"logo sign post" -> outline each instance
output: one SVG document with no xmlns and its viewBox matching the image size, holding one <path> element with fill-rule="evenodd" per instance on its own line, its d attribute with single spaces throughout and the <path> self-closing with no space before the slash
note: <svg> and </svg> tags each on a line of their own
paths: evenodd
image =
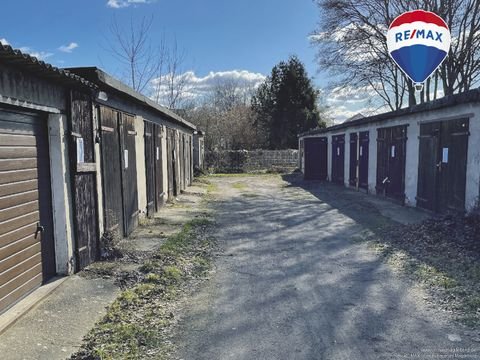
<svg viewBox="0 0 480 360">
<path fill-rule="evenodd" d="M 423 83 L 437 70 L 448 54 L 451 43 L 451 35 L 448 26 L 444 20 L 434 13 L 422 10 L 415 10 L 403 14 L 397 17 L 391 24 L 387 33 L 387 46 L 389 54 L 397 65 L 413 83 L 417 91 L 423 90 Z"/>
</svg>

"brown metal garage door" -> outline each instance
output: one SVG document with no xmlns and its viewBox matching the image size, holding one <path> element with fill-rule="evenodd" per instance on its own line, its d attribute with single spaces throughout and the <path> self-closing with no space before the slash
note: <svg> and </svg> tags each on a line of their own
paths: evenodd
<svg viewBox="0 0 480 360">
<path fill-rule="evenodd" d="M 55 268 L 52 219 L 48 143 L 45 120 L 31 114 L 23 114 L 4 111 L 0 111 L 0 313 L 4 311 L 14 303 L 39 286 L 46 280 L 55 274 Z"/>
</svg>

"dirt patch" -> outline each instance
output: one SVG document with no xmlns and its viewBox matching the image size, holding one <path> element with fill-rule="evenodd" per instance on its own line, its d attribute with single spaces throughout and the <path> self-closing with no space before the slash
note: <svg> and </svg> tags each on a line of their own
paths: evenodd
<svg viewBox="0 0 480 360">
<path fill-rule="evenodd" d="M 437 219 L 429 219 L 418 224 L 388 226 L 372 244 L 373 248 L 385 257 L 387 261 L 396 269 L 407 273 L 426 288 L 432 296 L 427 300 L 451 313 L 459 320 L 468 326 L 478 328 L 480 324 L 480 214 L 472 214 L 467 216 L 459 215 L 450 215 Z"/>
</svg>

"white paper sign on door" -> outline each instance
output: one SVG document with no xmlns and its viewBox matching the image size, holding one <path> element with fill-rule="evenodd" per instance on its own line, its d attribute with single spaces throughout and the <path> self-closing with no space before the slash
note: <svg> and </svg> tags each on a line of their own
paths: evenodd
<svg viewBox="0 0 480 360">
<path fill-rule="evenodd" d="M 337 156 L 340 156 L 340 147 L 337 147 Z"/>
<path fill-rule="evenodd" d="M 442 157 L 442 162 L 444 163 L 448 163 L 449 153 L 449 148 L 443 148 Z"/>
<path fill-rule="evenodd" d="M 391 157 L 394 158 L 395 156 L 396 149 L 394 144 L 393 146 L 392 144 L 391 151 Z"/>
<path fill-rule="evenodd" d="M 360 148 L 359 155 L 362 156 L 363 156 L 363 146 L 360 146 Z"/>
<path fill-rule="evenodd" d="M 156 159 L 157 161 L 160 160 L 160 151 L 159 147 L 156 147 Z"/>
<path fill-rule="evenodd" d="M 82 137 L 79 137 L 77 138 L 76 139 L 77 160 L 77 164 L 83 163 L 85 162 L 84 153 L 84 141 Z"/>
<path fill-rule="evenodd" d="M 128 150 L 124 150 L 124 159 L 125 169 L 128 169 L 129 159 L 129 157 Z"/>
</svg>

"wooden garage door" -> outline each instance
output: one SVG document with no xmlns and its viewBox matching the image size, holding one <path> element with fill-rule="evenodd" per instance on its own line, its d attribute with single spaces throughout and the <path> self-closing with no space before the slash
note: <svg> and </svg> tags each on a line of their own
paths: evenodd
<svg viewBox="0 0 480 360">
<path fill-rule="evenodd" d="M 0 111 L 0 313 L 40 285 L 49 278 L 55 274 L 55 269 L 49 164 L 48 141 L 46 130 L 46 121 L 32 114 L 23 114 Z"/>
</svg>

